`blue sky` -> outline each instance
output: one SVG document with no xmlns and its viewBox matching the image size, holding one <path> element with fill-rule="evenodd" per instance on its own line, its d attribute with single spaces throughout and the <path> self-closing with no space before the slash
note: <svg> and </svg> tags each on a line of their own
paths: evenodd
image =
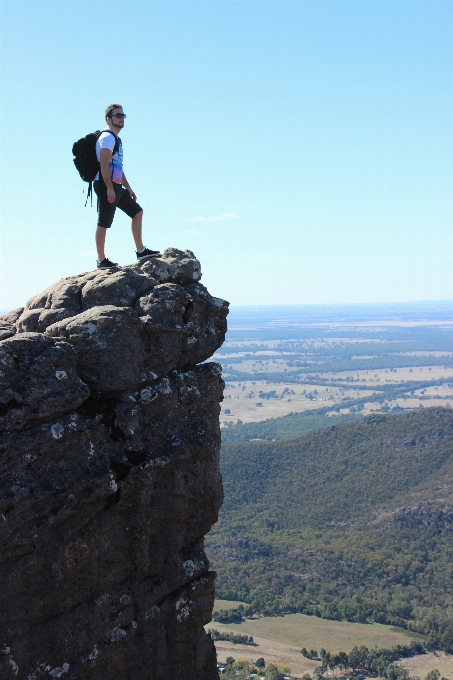
<svg viewBox="0 0 453 680">
<path fill-rule="evenodd" d="M 59 278 L 94 268 L 95 208 L 84 207 L 83 183 L 72 165 L 71 147 L 76 138 L 103 126 L 103 111 L 110 102 L 121 102 L 128 116 L 123 134 L 126 174 L 144 209 L 145 244 L 154 249 L 170 246 L 192 249 L 201 261 L 205 286 L 236 305 L 374 302 L 453 299 L 452 186 L 452 87 L 453 3 L 434 1 L 234 1 L 42 1 L 1 0 L 1 309 L 15 308 Z M 123 265 L 135 259 L 128 218 L 118 214 L 108 235 L 107 256 Z"/>
</svg>

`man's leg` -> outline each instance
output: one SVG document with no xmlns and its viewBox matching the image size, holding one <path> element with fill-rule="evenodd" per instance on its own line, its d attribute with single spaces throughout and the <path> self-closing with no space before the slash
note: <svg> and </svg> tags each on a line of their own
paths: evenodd
<svg viewBox="0 0 453 680">
<path fill-rule="evenodd" d="M 98 268 L 103 268 L 116 265 L 106 258 L 105 253 L 105 244 L 107 228 L 111 227 L 115 213 L 117 202 L 111 203 L 107 202 L 107 190 L 104 182 L 99 180 L 95 180 L 93 188 L 98 197 L 98 218 L 95 236 L 95 240 L 98 260 Z M 99 266 L 101 263 L 105 263 L 103 267 Z"/>
<path fill-rule="evenodd" d="M 142 240 L 142 224 L 143 210 L 142 210 L 134 216 L 131 220 L 131 228 L 137 252 L 141 252 L 144 248 Z"/>
<path fill-rule="evenodd" d="M 106 235 L 107 229 L 103 227 L 97 226 L 96 229 L 95 237 L 98 260 L 100 264 L 105 258 L 105 249 L 104 251 L 105 245 Z"/>
<path fill-rule="evenodd" d="M 117 207 L 131 218 L 131 229 L 136 248 L 137 260 L 142 261 L 152 257 L 160 256 L 160 251 L 153 251 L 145 247 L 144 247 L 142 239 L 142 228 L 143 210 L 139 204 L 131 197 L 126 189 L 123 189 Z"/>
</svg>

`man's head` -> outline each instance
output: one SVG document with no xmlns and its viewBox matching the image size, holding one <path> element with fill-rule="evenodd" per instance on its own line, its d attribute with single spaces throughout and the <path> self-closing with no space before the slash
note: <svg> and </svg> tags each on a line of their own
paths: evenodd
<svg viewBox="0 0 453 680">
<path fill-rule="evenodd" d="M 123 113 L 123 109 L 121 105 L 117 104 L 110 104 L 105 111 L 105 118 L 108 125 L 117 129 L 118 131 L 124 127 L 125 114 Z"/>
</svg>

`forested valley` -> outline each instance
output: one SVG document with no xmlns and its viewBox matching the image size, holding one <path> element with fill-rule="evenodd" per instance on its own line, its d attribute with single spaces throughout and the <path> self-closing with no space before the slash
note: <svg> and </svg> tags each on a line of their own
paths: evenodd
<svg viewBox="0 0 453 680">
<path fill-rule="evenodd" d="M 361 419 L 307 431 L 304 435 L 277 441 L 224 442 L 222 446 L 222 471 L 225 489 L 225 500 L 218 523 L 206 540 L 212 566 L 218 573 L 216 589 L 218 597 L 247 603 L 252 611 L 266 616 L 297 612 L 330 619 L 391 624 L 425 635 L 427 646 L 453 653 L 453 412 L 447 408 L 429 408 L 398 414 L 370 414 Z"/>
</svg>

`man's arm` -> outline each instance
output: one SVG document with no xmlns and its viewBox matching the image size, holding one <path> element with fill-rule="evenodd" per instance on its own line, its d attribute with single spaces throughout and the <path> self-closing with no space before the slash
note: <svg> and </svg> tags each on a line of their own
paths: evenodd
<svg viewBox="0 0 453 680">
<path fill-rule="evenodd" d="M 100 153 L 100 170 L 104 181 L 107 188 L 107 201 L 114 204 L 116 197 L 113 187 L 109 163 L 112 156 L 112 151 L 107 148 L 101 148 Z"/>
<path fill-rule="evenodd" d="M 122 184 L 126 189 L 130 195 L 133 199 L 135 202 L 137 199 L 136 194 L 134 193 L 129 184 L 123 171 L 122 177 L 122 181 L 121 179 Z"/>
</svg>

